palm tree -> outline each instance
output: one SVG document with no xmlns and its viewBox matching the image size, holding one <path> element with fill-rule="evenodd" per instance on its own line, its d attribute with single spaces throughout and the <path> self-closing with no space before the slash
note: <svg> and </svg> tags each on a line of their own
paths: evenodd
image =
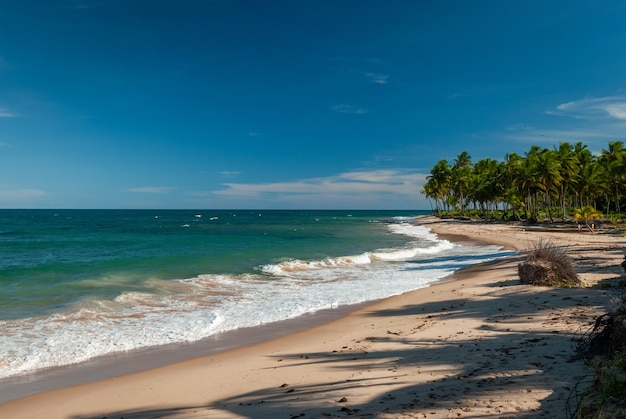
<svg viewBox="0 0 626 419">
<path fill-rule="evenodd" d="M 551 194 L 557 191 L 562 181 L 561 171 L 561 167 L 555 151 L 547 149 L 543 149 L 538 155 L 534 165 L 535 175 L 538 180 L 537 184 L 540 191 L 544 193 L 544 197 L 549 217 L 551 221 L 553 221 L 551 211 Z"/>
<path fill-rule="evenodd" d="M 574 147 L 570 144 L 566 142 L 561 142 L 558 149 L 556 149 L 556 157 L 560 165 L 560 174 L 562 179 L 559 190 L 559 197 L 562 214 L 562 219 L 565 220 L 566 216 L 566 198 L 573 190 L 573 180 L 579 175 L 580 169 L 580 164 L 574 151 Z"/>
<path fill-rule="evenodd" d="M 469 198 L 478 203 L 480 207 L 481 211 L 485 212 L 488 208 L 493 209 L 496 203 L 499 198 L 499 194 L 497 190 L 498 172 L 497 174 L 498 163 L 491 158 L 482 159 L 475 163 L 468 184 L 469 188 L 468 190 Z"/>
<path fill-rule="evenodd" d="M 501 184 L 503 199 L 505 203 L 511 207 L 515 216 L 519 219 L 520 218 L 518 211 L 524 207 L 523 198 L 524 194 L 520 192 L 518 188 L 522 181 L 523 161 L 522 157 L 515 153 L 509 153 L 505 155 L 505 159 L 502 170 L 501 179 Z"/>
<path fill-rule="evenodd" d="M 465 151 L 458 154 L 452 166 L 445 160 L 440 160 L 431 171 L 421 192 L 435 201 L 436 211 L 445 208 L 449 210 L 451 206 L 463 211 L 470 205 L 483 211 L 503 208 L 503 218 L 509 209 L 513 209 L 513 215 L 521 220 L 520 211 L 524 210 L 526 219 L 538 220 L 540 209 L 544 208 L 552 221 L 553 200 L 557 198 L 561 217 L 565 219 L 569 209 L 576 207 L 582 208 L 589 206 L 598 211 L 599 199 L 606 199 L 607 210 L 612 199 L 618 211 L 626 191 L 626 149 L 622 142 L 615 141 L 597 158 L 580 141 L 573 145 L 563 142 L 551 149 L 532 146 L 523 157 L 515 153 L 508 153 L 502 163 L 489 158 L 482 159 L 473 165 L 470 155 Z"/>
<path fill-rule="evenodd" d="M 603 217 L 601 213 L 591 206 L 583 206 L 585 207 L 575 209 L 574 219 L 577 221 L 583 220 L 586 226 L 589 230 L 593 232 L 593 228 L 589 223 L 590 220 Z"/>
<path fill-rule="evenodd" d="M 520 215 L 520 211 L 525 207 L 523 196 L 519 192 L 519 191 L 514 188 L 510 188 L 505 191 L 503 198 L 506 202 L 512 209 L 514 217 L 519 221 L 523 221 Z"/>
<path fill-rule="evenodd" d="M 596 199 L 602 197 L 607 191 L 607 175 L 605 167 L 600 164 L 594 159 L 581 168 L 581 174 L 576 183 L 576 189 L 580 197 L 581 206 L 594 206 L 596 209 Z"/>
<path fill-rule="evenodd" d="M 429 198 L 433 199 L 435 202 L 436 212 L 440 211 L 439 202 L 443 206 L 447 205 L 449 195 L 451 188 L 451 168 L 446 160 L 440 160 L 433 168 L 431 171 L 431 175 L 426 178 L 426 182 L 423 187 L 424 188 L 422 192 Z"/>
<path fill-rule="evenodd" d="M 472 163 L 470 155 L 465 151 L 458 154 L 451 169 L 452 190 L 455 196 L 455 201 L 460 204 L 461 210 L 464 210 L 466 206 L 466 197 L 468 189 L 468 183 L 471 172 L 471 163 Z"/>
<path fill-rule="evenodd" d="M 624 144 L 620 141 L 609 142 L 609 149 L 607 150 L 603 149 L 599 161 L 605 168 L 609 183 L 614 186 L 611 189 L 611 194 L 607 194 L 607 212 L 610 202 L 610 195 L 612 194 L 615 204 L 615 210 L 620 213 L 620 204 L 621 194 L 624 189 L 624 160 L 626 160 L 626 149 L 624 149 Z"/>
<path fill-rule="evenodd" d="M 526 208 L 531 212 L 527 218 L 537 222 L 539 215 L 539 192 L 542 192 L 543 182 L 542 178 L 543 174 L 540 169 L 540 161 L 543 150 L 537 146 L 532 146 L 528 152 L 525 152 L 525 156 L 521 161 L 522 170 L 518 182 L 520 188 L 524 193 L 526 197 Z"/>
</svg>

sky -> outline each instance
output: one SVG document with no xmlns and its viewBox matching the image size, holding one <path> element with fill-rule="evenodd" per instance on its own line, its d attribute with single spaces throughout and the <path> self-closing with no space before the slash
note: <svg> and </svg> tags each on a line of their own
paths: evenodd
<svg viewBox="0 0 626 419">
<path fill-rule="evenodd" d="M 442 158 L 451 162 L 464 150 L 476 161 L 487 157 L 502 160 L 510 151 L 521 155 L 533 145 L 551 148 L 562 142 L 582 142 L 597 154 L 612 141 L 624 141 L 626 134 L 626 5 L 625 1 L 530 0 L 455 1 L 381 0 L 0 0 L 0 208 L 301 209 L 431 209 L 420 190 L 432 167 Z"/>
</svg>

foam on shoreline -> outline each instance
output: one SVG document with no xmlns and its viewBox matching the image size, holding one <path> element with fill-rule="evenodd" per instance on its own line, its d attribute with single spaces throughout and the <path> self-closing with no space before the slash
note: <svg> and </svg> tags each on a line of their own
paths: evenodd
<svg viewBox="0 0 626 419">
<path fill-rule="evenodd" d="M 414 416 L 424 411 L 431 417 L 534 413 L 551 417 L 562 416 L 569 391 L 588 371 L 583 362 L 571 362 L 570 339 L 610 303 L 610 289 L 595 288 L 567 290 L 522 286 L 517 279 L 516 267 L 521 255 L 457 272 L 450 281 L 366 305 L 326 324 L 296 332 L 280 338 L 142 372 L 27 397 L 0 406 L 0 415 L 8 417 L 34 417 L 45 412 L 48 417 L 139 416 L 143 415 L 187 417 L 261 417 L 286 412 L 314 417 L 335 413 L 341 409 L 384 418 Z M 609 237 L 601 235 L 566 235 L 548 232 L 550 239 L 571 247 L 577 262 L 583 269 L 592 260 L 594 269 L 584 269 L 586 278 L 602 282 L 620 274 L 610 265 L 613 259 L 621 262 L 626 241 L 623 237 Z M 438 234 L 452 233 L 486 242 L 513 245 L 522 250 L 545 233 L 502 226 L 447 222 L 425 219 Z M 601 256 L 594 260 L 594 251 Z"/>
</svg>

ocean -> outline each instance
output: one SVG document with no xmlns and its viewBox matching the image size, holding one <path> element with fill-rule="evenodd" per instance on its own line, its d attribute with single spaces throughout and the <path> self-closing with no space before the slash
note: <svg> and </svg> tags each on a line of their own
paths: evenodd
<svg viewBox="0 0 626 419">
<path fill-rule="evenodd" d="M 512 254 L 496 246 L 459 244 L 440 239 L 428 229 L 414 224 L 415 217 L 430 213 L 423 211 L 179 210 L 0 210 L 0 378 L 17 376 L 48 368 L 79 363 L 101 356 L 170 344 L 194 342 L 229 331 L 277 322 L 328 309 L 333 309 L 385 298 L 428 286 L 460 268 Z"/>
</svg>

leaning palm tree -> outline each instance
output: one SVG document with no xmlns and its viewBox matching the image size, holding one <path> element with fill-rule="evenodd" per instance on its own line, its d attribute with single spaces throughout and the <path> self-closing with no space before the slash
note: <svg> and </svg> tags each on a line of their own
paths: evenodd
<svg viewBox="0 0 626 419">
<path fill-rule="evenodd" d="M 451 192 L 451 168 L 446 160 L 440 160 L 431 171 L 431 175 L 427 176 L 423 192 L 428 198 L 432 198 L 435 203 L 436 211 L 439 212 L 440 208 L 438 203 L 442 203 L 441 208 L 446 208 L 446 202 Z"/>
<path fill-rule="evenodd" d="M 589 222 L 594 219 L 602 217 L 602 213 L 598 211 L 590 205 L 584 207 L 575 209 L 574 219 L 577 221 L 583 220 L 586 226 L 589 230 L 593 232 L 593 229 Z"/>
</svg>

